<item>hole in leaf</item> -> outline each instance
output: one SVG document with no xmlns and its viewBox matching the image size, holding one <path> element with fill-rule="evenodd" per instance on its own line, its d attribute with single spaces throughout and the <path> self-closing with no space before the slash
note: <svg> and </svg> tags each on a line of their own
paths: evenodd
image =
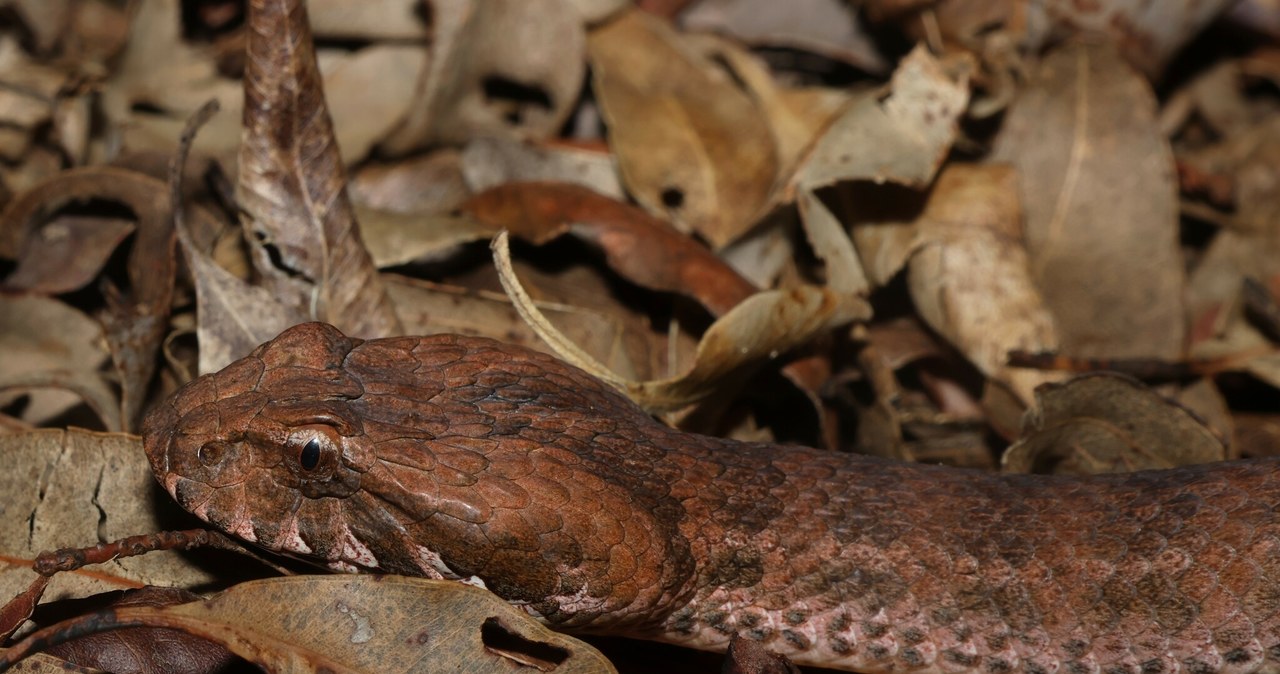
<svg viewBox="0 0 1280 674">
<path fill-rule="evenodd" d="M 553 106 L 551 98 L 543 88 L 524 84 L 502 76 L 488 76 L 482 82 L 483 93 L 488 104 L 502 108 L 506 120 L 513 125 L 520 125 L 527 116 L 526 112 L 530 107 L 539 108 L 544 111 L 550 111 Z"/>
<path fill-rule="evenodd" d="M 661 191 L 660 198 L 664 206 L 672 210 L 680 208 L 683 204 L 684 200 L 684 194 L 682 190 L 674 187 L 667 187 Z"/>
<path fill-rule="evenodd" d="M 146 115 L 164 115 L 168 112 L 159 105 L 147 100 L 134 101 L 130 106 L 130 112 L 135 114 Z"/>
<path fill-rule="evenodd" d="M 544 671 L 552 671 L 569 658 L 569 652 L 563 648 L 546 643 L 530 640 L 510 630 L 497 617 L 489 617 L 483 623 L 481 629 L 482 642 L 488 650 L 519 663 Z"/>
</svg>

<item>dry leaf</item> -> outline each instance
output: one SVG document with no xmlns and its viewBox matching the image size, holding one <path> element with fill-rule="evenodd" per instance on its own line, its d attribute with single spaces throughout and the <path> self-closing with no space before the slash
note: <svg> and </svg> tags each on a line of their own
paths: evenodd
<svg viewBox="0 0 1280 674">
<path fill-rule="evenodd" d="M 433 38 L 429 67 L 414 89 L 415 105 L 403 123 L 380 145 L 383 151 L 398 155 L 435 144 L 464 142 L 476 136 L 507 135 L 522 138 L 542 138 L 554 134 L 564 123 L 577 100 L 586 70 L 582 58 L 585 40 L 582 17 L 568 0 L 439 0 L 431 3 Z"/>
<path fill-rule="evenodd" d="M 684 230 L 697 232 L 718 249 L 739 236 L 761 216 L 779 172 L 778 155 L 762 111 L 722 65 L 660 20 L 639 11 L 629 12 L 592 31 L 588 43 L 596 90 L 609 132 L 610 144 L 629 192 L 650 212 L 660 214 Z"/>
<path fill-rule="evenodd" d="M 248 54 L 245 79 L 245 132 L 241 147 L 238 192 L 244 226 L 253 248 L 255 265 L 271 292 L 287 305 L 304 311 L 309 318 L 329 321 L 351 334 L 369 338 L 400 333 L 398 321 L 362 240 L 346 190 L 346 176 L 337 149 L 323 95 L 302 0 L 280 3 L 255 0 L 250 4 Z M 293 39 L 282 41 L 280 35 L 292 35 Z"/>
<path fill-rule="evenodd" d="M 163 522 L 195 522 L 156 487 L 140 441 L 136 436 L 78 431 L 45 430 L 0 437 L 0 451 L 6 458 L 6 470 L 0 472 L 0 507 L 7 516 L 0 518 L 0 547 L 6 560 L 0 575 L 0 597 L 15 597 L 35 576 L 29 566 L 15 566 L 15 562 L 33 560 L 38 553 L 66 547 L 83 547 L 128 536 L 162 530 Z M 119 559 L 78 572 L 56 574 L 45 593 L 46 600 L 153 584 L 190 587 L 214 581 L 215 575 L 196 566 L 177 552 L 158 552 L 142 556 Z"/>
<path fill-rule="evenodd" d="M 552 631 L 489 592 L 457 582 L 402 577 L 361 575 L 357 576 L 300 576 L 244 582 L 204 601 L 166 607 L 132 607 L 116 609 L 111 622 L 173 628 L 220 643 L 238 655 L 267 670 L 284 674 L 322 672 L 385 674 L 450 671 L 510 673 L 516 671 L 573 674 L 582 672 L 607 673 L 616 671 L 597 650 L 583 642 Z M 62 629 L 100 628 L 105 621 L 85 619 L 67 621 Z M 20 652 L 29 641 L 12 649 Z"/>
<path fill-rule="evenodd" d="M 373 148 L 404 120 L 412 106 L 418 103 L 414 98 L 414 88 L 405 85 L 420 78 L 430 62 L 426 47 L 393 44 L 372 46 L 352 52 L 320 52 L 318 61 L 328 106 L 341 155 L 351 162 L 368 156 Z M 360 3 L 353 6 L 365 9 L 377 3 Z"/>
<path fill-rule="evenodd" d="M 1031 403 L 1036 386 L 1062 378 L 1055 374 L 1006 367 L 1007 353 L 1014 350 L 1034 352 L 1057 351 L 1057 338 L 1053 321 L 1030 274 L 1027 254 L 1022 242 L 1021 211 L 1016 192 L 1017 178 L 1009 167 L 953 164 L 938 176 L 919 221 L 917 242 L 908 266 L 908 284 L 915 305 L 922 318 L 956 347 L 985 375 L 1007 384 L 1026 403 Z"/>
<path fill-rule="evenodd" d="M 1226 452 L 1223 441 L 1187 410 L 1165 399 L 1130 378 L 1110 375 L 1091 375 L 1077 378 L 1064 384 L 1046 386 L 1037 393 L 1037 407 L 1025 418 L 1023 437 L 1006 451 L 1003 460 L 1004 470 L 1011 472 L 1048 472 L 1066 474 L 1087 474 L 1158 469 L 1223 460 Z"/>
<path fill-rule="evenodd" d="M 965 62 L 940 62 L 919 46 L 900 63 L 884 95 L 860 95 L 815 142 L 813 148 L 793 177 L 792 184 L 809 241 L 826 266 L 829 287 L 847 294 L 866 295 L 872 283 L 882 284 L 905 263 L 906 251 L 898 247 L 890 264 L 878 261 L 884 256 L 883 229 L 854 227 L 851 241 L 840 219 L 816 194 L 817 190 L 840 182 L 859 181 L 879 185 L 887 182 L 920 189 L 928 185 L 950 148 L 957 132 L 957 122 L 968 101 L 967 66 Z M 855 221 L 878 202 L 867 190 L 861 190 L 862 199 L 852 199 L 844 210 Z M 903 240 L 910 240 L 912 233 L 906 233 Z"/>
<path fill-rule="evenodd" d="M 389 291 L 408 334 L 421 335 L 448 333 L 489 337 L 543 351 L 549 351 L 546 345 L 522 320 L 508 297 L 500 293 L 476 291 L 413 280 L 393 274 L 386 276 Z M 651 359 L 643 356 L 644 340 L 628 340 L 625 326 L 619 319 L 588 308 L 539 301 L 538 306 L 556 326 L 589 353 L 600 354 L 608 368 L 627 377 L 636 377 L 652 368 L 644 367 Z"/>
<path fill-rule="evenodd" d="M 664 222 L 636 208 L 602 196 L 577 185 L 550 183 L 508 183 L 477 195 L 464 206 L 464 212 L 495 230 L 505 229 L 531 242 L 542 243 L 568 231 L 602 249 L 616 272 L 635 283 L 651 289 L 683 293 L 695 298 L 715 315 L 721 315 L 755 292 L 755 288 L 704 247 L 675 231 Z"/>
<path fill-rule="evenodd" d="M 216 644 L 175 630 L 141 627 L 86 635 L 48 648 L 47 653 L 84 667 L 88 666 L 114 673 L 143 674 L 224 674 L 232 671 L 237 661 L 228 650 Z M 114 608 L 130 606 L 169 606 L 199 600 L 198 596 L 181 589 L 149 586 L 137 590 L 105 594 L 113 599 L 107 605 Z"/>
<path fill-rule="evenodd" d="M 140 420 L 144 399 L 155 371 L 155 358 L 166 329 L 173 296 L 176 271 L 175 239 L 168 198 L 156 198 L 169 192 L 163 181 L 138 172 L 105 166 L 66 170 L 39 184 L 9 203 L 0 219 L 0 256 L 10 257 L 25 249 L 52 214 L 72 203 L 94 199 L 110 201 L 126 206 L 137 218 L 137 231 L 128 263 L 128 293 L 118 292 L 113 285 L 106 285 L 107 310 L 102 316 L 106 336 L 122 387 L 121 418 L 127 431 Z M 192 209 L 192 217 L 204 231 L 216 230 L 216 225 L 207 223 L 211 216 L 202 209 Z"/>
<path fill-rule="evenodd" d="M 875 46 L 855 7 L 840 0 L 810 0 L 803 2 L 777 2 L 773 0 L 701 0 L 680 15 L 680 23 L 686 29 L 728 34 L 752 45 L 778 47 L 789 47 L 844 61 L 869 73 L 880 74 L 887 72 L 891 67 Z"/>
<path fill-rule="evenodd" d="M 1172 156 L 1155 123 L 1155 100 L 1148 83 L 1121 60 L 1113 48 L 1103 44 L 1075 43 L 1052 52 L 1015 102 L 997 140 L 994 159 L 1016 167 L 1026 216 L 1026 239 L 1034 277 L 1057 324 L 1063 351 L 1074 356 L 1114 358 L 1135 357 L 1175 359 L 1183 354 L 1185 335 L 1182 295 L 1184 282 Z"/>
<path fill-rule="evenodd" d="M 251 285 L 229 273 L 195 248 L 188 237 L 181 235 L 180 240 L 196 292 L 197 302 L 199 353 L 198 375 L 213 372 L 221 369 L 292 325 L 305 321 L 307 317 L 293 307 L 282 304 L 266 289 Z"/>
<path fill-rule="evenodd" d="M 438 214 L 454 210 L 472 194 L 464 177 L 465 169 L 461 155 L 456 149 L 443 149 L 429 154 L 388 163 L 366 163 L 350 179 L 349 188 L 356 207 L 405 214 Z M 366 224 L 361 217 L 362 228 Z"/>
<path fill-rule="evenodd" d="M 482 137 L 469 142 L 462 152 L 461 167 L 468 187 L 476 193 L 510 182 L 558 182 L 582 185 L 601 195 L 620 200 L 625 197 L 612 156 L 597 150 L 561 145 L 517 141 L 510 139 Z"/>
<path fill-rule="evenodd" d="M 626 380 L 597 361 L 572 340 L 555 328 L 533 303 L 511 269 L 506 235 L 504 231 L 494 241 L 495 260 L 505 289 L 522 317 L 559 356 L 624 392 L 641 407 L 651 411 L 670 411 L 695 403 L 724 387 L 731 376 L 741 373 L 746 366 L 779 356 L 837 326 L 871 317 L 870 305 L 835 296 L 830 290 L 815 286 L 803 286 L 784 291 L 765 291 L 752 295 L 736 305 L 708 328 L 699 342 L 694 364 L 683 375 L 660 380 L 639 382 Z"/>
<path fill-rule="evenodd" d="M 100 375 L 100 370 L 109 357 L 100 325 L 79 311 L 53 298 L 30 296 L 0 296 L 0 404 L 9 405 L 21 393 L 30 396 L 22 417 L 34 425 L 46 422 L 83 401 L 96 413 L 106 429 L 119 430 L 121 426 L 119 397 Z"/>
</svg>

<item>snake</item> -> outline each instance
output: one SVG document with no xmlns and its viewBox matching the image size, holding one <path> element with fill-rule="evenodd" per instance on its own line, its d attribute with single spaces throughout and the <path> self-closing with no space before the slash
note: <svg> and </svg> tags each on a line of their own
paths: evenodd
<svg viewBox="0 0 1280 674">
<path fill-rule="evenodd" d="M 144 420 L 144 447 L 155 476 L 177 503 L 210 525 L 266 549 L 315 561 L 332 569 L 450 579 L 486 588 L 539 620 L 562 631 L 653 639 L 705 650 L 724 650 L 735 635 L 753 639 L 798 663 L 876 674 L 893 672 L 999 674 L 1241 674 L 1280 670 L 1280 463 L 1272 457 L 1094 477 L 1003 474 L 761 442 L 744 442 L 687 433 L 664 425 L 608 385 L 549 355 L 490 339 L 446 334 L 360 340 L 322 322 L 292 327 L 224 369 L 196 378 L 154 407 Z"/>
</svg>

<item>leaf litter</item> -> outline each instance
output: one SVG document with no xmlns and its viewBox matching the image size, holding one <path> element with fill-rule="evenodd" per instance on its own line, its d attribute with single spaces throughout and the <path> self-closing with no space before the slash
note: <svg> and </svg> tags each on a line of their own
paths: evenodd
<svg viewBox="0 0 1280 674">
<path fill-rule="evenodd" d="M 321 319 L 362 337 L 457 331 L 561 350 L 685 429 L 994 469 L 1084 472 L 1125 470 L 1275 453 L 1275 388 L 1280 386 L 1277 244 L 1280 51 L 1275 3 L 1177 2 L 1000 2 L 814 2 L 782 12 L 765 0 L 479 2 L 475 0 L 339 2 L 97 0 L 91 2 L 15 2 L 0 31 L 0 385 L 12 485 L 3 489 L 5 584 L 16 598 L 35 575 L 21 567 L 45 547 L 81 547 L 176 526 L 163 511 L 131 430 L 146 407 L 196 373 L 214 370 L 293 323 Z M 53 576 L 45 601 L 146 584 L 198 589 L 202 596 L 167 607 L 100 608 L 72 620 L 164 625 L 223 641 L 245 659 L 289 671 L 383 671 L 366 663 L 404 661 L 401 671 L 418 671 L 420 652 L 384 643 L 372 617 L 474 603 L 478 589 L 308 575 L 244 585 L 199 565 L 199 553 L 159 552 Z M 441 657 L 545 669 L 545 660 L 495 651 L 473 618 L 463 639 L 426 638 Z M 166 170 L 191 115 L 212 98 L 222 106 L 190 144 L 177 230 Z M 611 666 L 587 646 L 511 614 L 503 627 L 566 651 L 596 672 Z M 304 643 L 271 631 L 322 615 L 324 627 Z M 483 244 L 503 231 L 512 237 L 501 273 Z M 620 668 L 642 655 L 612 654 Z M 61 431 L 74 424 L 109 432 Z"/>
</svg>

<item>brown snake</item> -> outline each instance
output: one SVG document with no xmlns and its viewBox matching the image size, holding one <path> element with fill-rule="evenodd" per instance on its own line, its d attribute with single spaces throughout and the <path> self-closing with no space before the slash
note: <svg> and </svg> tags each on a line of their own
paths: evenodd
<svg viewBox="0 0 1280 674">
<path fill-rule="evenodd" d="M 145 448 L 158 479 L 181 505 L 217 527 L 268 548 L 323 560 L 335 568 L 462 579 L 485 587 L 558 628 L 656 639 L 721 650 L 734 632 L 749 635 L 800 662 L 868 672 L 943 672 L 1105 674 L 1280 672 L 1280 462 L 1270 459 L 1086 478 L 992 474 L 767 444 L 749 444 L 688 434 L 660 425 L 612 389 L 549 356 L 490 340 L 449 335 L 357 341 L 322 323 L 295 327 L 220 372 L 193 381 L 150 413 L 145 426 Z"/>
</svg>

